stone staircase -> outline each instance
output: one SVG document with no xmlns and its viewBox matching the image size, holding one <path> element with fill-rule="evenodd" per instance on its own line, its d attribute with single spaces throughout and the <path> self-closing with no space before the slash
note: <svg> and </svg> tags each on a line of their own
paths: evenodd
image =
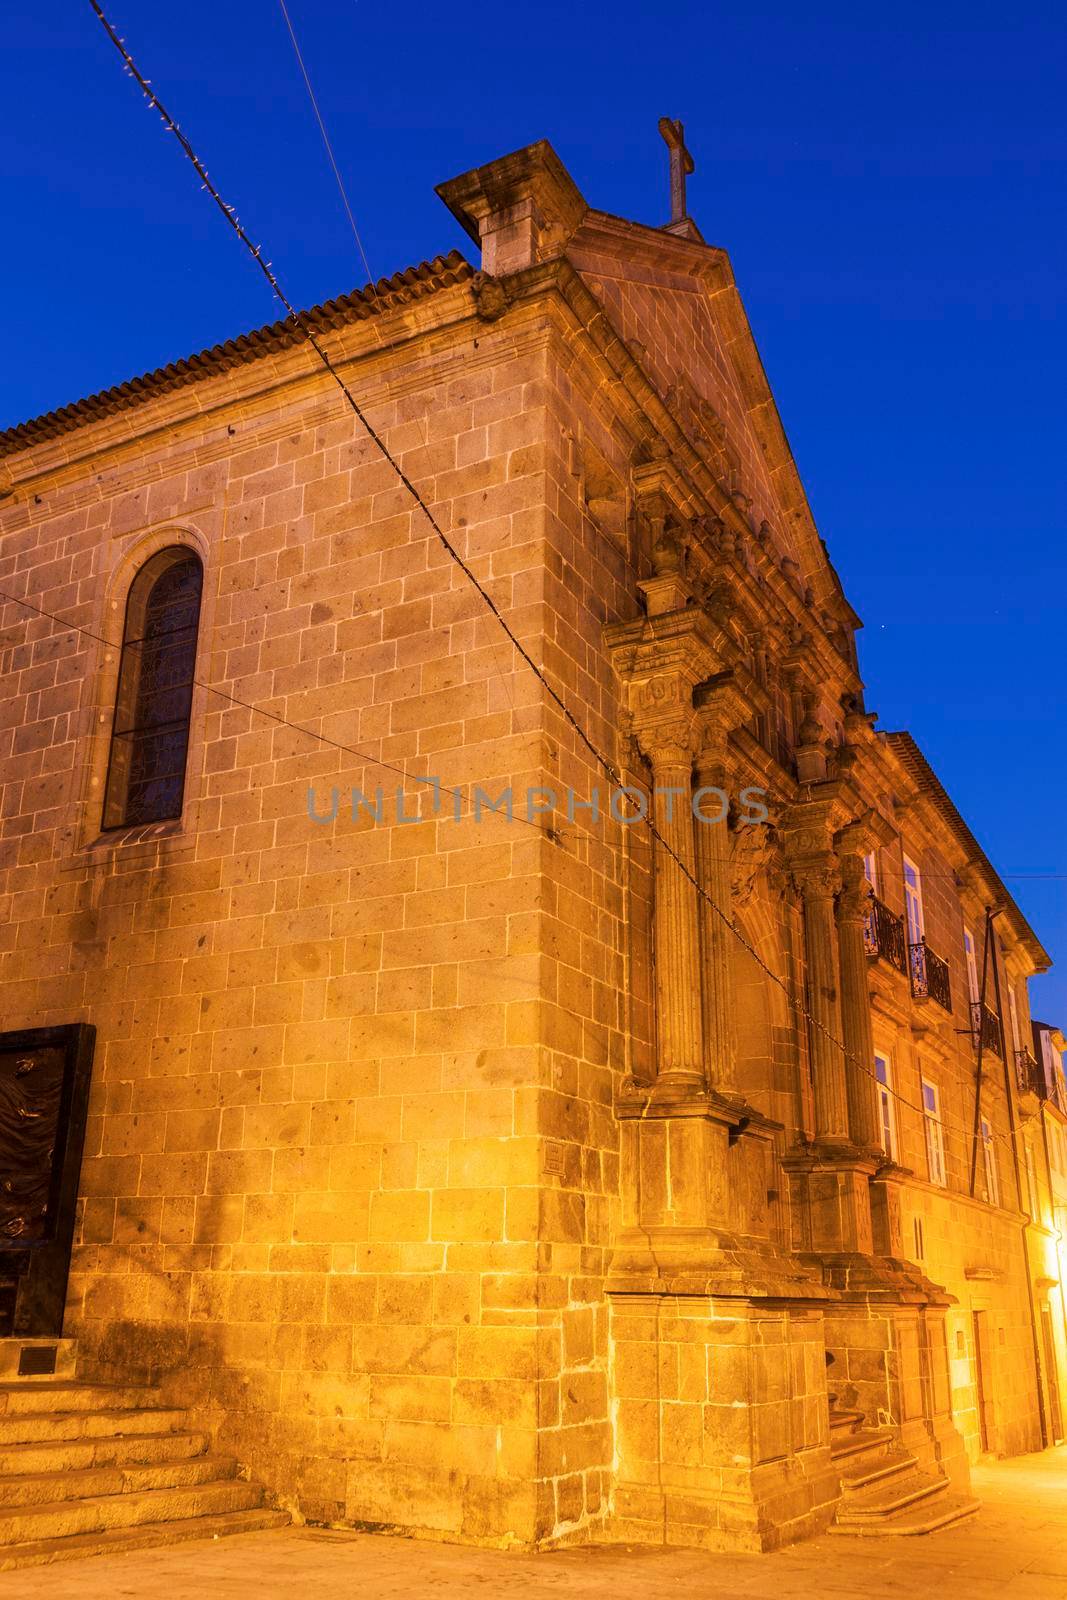
<svg viewBox="0 0 1067 1600">
<path fill-rule="evenodd" d="M 184 1412 L 164 1407 L 156 1394 L 143 1388 L 78 1382 L 73 1375 L 73 1352 L 68 1341 L 0 1340 L 0 1357 L 0 1571 L 99 1553 L 113 1553 L 283 1526 L 289 1514 L 265 1508 L 263 1487 L 241 1479 L 234 1459 L 213 1455 L 207 1434 L 189 1428 Z M 23 1353 L 19 1362 L 11 1357 L 13 1344 Z"/>
<path fill-rule="evenodd" d="M 919 1535 L 945 1528 L 977 1512 L 980 1503 L 954 1490 L 946 1477 L 926 1472 L 900 1442 L 893 1428 L 866 1427 L 861 1412 L 831 1409 L 831 1458 L 841 1478 L 842 1498 L 830 1533 L 853 1535 Z"/>
</svg>

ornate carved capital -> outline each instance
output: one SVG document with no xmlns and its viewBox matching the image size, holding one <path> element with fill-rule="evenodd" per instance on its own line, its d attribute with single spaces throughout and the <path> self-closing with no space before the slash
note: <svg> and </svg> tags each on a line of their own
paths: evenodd
<svg viewBox="0 0 1067 1600">
<path fill-rule="evenodd" d="M 838 894 L 841 888 L 841 874 L 838 862 L 831 856 L 805 859 L 790 859 L 789 864 L 789 873 L 796 888 L 805 900 L 828 900 Z"/>
<path fill-rule="evenodd" d="M 635 724 L 633 733 L 641 753 L 650 763 L 654 777 L 665 769 L 692 768 L 696 745 L 696 733 L 694 721 L 680 717 L 675 719 Z"/>
<path fill-rule="evenodd" d="M 837 917 L 839 922 L 862 922 L 870 909 L 871 888 L 864 873 L 862 858 L 854 856 L 845 856 L 841 862 L 841 887 L 837 903 Z"/>
</svg>

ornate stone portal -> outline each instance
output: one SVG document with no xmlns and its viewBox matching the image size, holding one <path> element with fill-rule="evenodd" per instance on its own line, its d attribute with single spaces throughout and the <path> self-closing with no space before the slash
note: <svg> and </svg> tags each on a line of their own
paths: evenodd
<svg viewBox="0 0 1067 1600">
<path fill-rule="evenodd" d="M 826 1524 L 837 1492 L 829 1458 L 822 1304 L 832 1297 L 815 1274 L 781 1249 L 770 1236 L 768 1197 L 775 1187 L 774 1122 L 746 1101 L 736 1075 L 730 973 L 732 908 L 728 817 L 729 735 L 760 710 L 760 691 L 741 669 L 726 667 L 722 638 L 685 578 L 685 545 L 658 491 L 644 502 L 654 520 L 655 576 L 642 583 L 647 616 L 607 630 L 606 642 L 625 688 L 634 739 L 649 768 L 654 823 L 656 1076 L 650 1084 L 631 1083 L 616 1108 L 622 1126 L 623 1226 L 608 1285 L 613 1310 L 620 1460 L 617 1508 L 624 1535 L 723 1548 L 765 1549 Z"/>
<path fill-rule="evenodd" d="M 736 644 L 705 600 L 717 587 L 669 463 L 661 460 L 638 473 L 638 502 L 647 530 L 654 574 L 640 583 L 646 614 L 606 630 L 605 641 L 624 689 L 633 740 L 648 769 L 654 837 L 654 965 L 657 1048 L 653 1081 L 628 1084 L 615 1109 L 622 1128 L 623 1225 L 608 1285 L 613 1310 L 621 1467 L 616 1509 L 629 1536 L 762 1549 L 827 1523 L 837 1492 L 827 1436 L 832 1405 L 857 1404 L 864 1415 L 893 1423 L 916 1460 L 954 1476 L 962 1469 L 959 1440 L 951 1423 L 943 1322 L 948 1297 L 875 1240 L 871 1186 L 881 1198 L 887 1183 L 876 1096 L 864 929 L 869 899 L 863 856 L 882 841 L 884 828 L 850 783 L 847 750 L 832 772 L 810 696 L 796 751 L 802 793 L 779 818 L 784 860 L 800 909 L 804 1010 L 813 1120 L 810 1135 L 786 1152 L 775 1147 L 783 1126 L 750 1103 L 737 1054 L 731 960 L 739 934 L 731 901 L 733 856 L 748 895 L 762 866 L 761 839 L 732 851 L 727 821 L 735 773 L 731 742 L 767 710 L 766 695 L 738 660 Z M 779 1163 L 789 1182 L 791 1240 L 773 1238 L 768 1203 L 779 1187 Z"/>
</svg>

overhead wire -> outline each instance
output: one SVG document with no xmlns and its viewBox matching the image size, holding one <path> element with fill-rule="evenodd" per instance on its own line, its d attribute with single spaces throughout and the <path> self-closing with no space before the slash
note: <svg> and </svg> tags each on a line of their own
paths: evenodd
<svg viewBox="0 0 1067 1600">
<path fill-rule="evenodd" d="M 368 287 L 373 300 L 380 302 L 379 288 L 374 278 L 347 192 L 313 85 L 285 0 L 279 0 L 279 4 L 317 123 L 325 150 L 368 280 Z M 515 707 L 509 676 L 504 669 L 497 653 L 501 645 L 494 640 L 491 644 L 495 669 L 504 687 L 512 712 Z M 428 423 L 426 417 L 418 418 L 423 446 L 428 445 Z M 382 345 L 381 332 L 376 322 L 371 325 L 380 348 Z"/>
<path fill-rule="evenodd" d="M 392 772 L 408 781 L 427 786 L 473 809 L 474 801 L 467 801 L 461 789 L 442 784 L 439 779 L 408 772 L 404 768 L 289 719 L 194 676 L 190 681 L 191 687 L 202 690 L 229 703 L 342 753 L 355 757 L 368 765 Z M 0 589 L 0 601 L 13 604 L 58 624 L 62 630 L 76 633 L 110 649 L 119 650 L 119 643 L 91 630 L 75 624 L 25 599 Z M 526 823 L 540 833 L 544 832 L 533 818 L 513 814 L 509 819 Z"/>
<path fill-rule="evenodd" d="M 373 276 L 344 183 L 310 77 L 285 0 L 279 0 L 279 4 L 303 78 L 320 133 L 356 244 L 369 280 L 373 283 Z"/>
</svg>

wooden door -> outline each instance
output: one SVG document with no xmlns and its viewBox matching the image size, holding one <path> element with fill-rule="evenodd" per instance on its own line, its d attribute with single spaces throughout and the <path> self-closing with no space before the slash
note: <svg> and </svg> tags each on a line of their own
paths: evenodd
<svg viewBox="0 0 1067 1600">
<path fill-rule="evenodd" d="M 1061 1401 L 1051 1310 L 1047 1303 L 1042 1308 L 1042 1327 L 1047 1386 L 1049 1400 L 1051 1443 L 1058 1444 L 1063 1441 L 1063 1427 Z"/>
<path fill-rule="evenodd" d="M 995 1427 L 992 1405 L 993 1379 L 993 1349 L 989 1331 L 989 1312 L 976 1310 L 972 1313 L 976 1399 L 982 1452 L 990 1452 L 994 1449 Z"/>
</svg>

